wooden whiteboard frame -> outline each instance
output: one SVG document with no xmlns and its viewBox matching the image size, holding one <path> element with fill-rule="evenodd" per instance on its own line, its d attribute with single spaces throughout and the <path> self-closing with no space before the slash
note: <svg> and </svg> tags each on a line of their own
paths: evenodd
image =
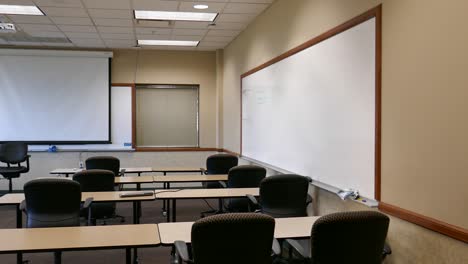
<svg viewBox="0 0 468 264">
<path fill-rule="evenodd" d="M 376 52 L 375 57 L 375 122 L 374 171 L 374 196 L 375 200 L 380 201 L 381 197 L 381 80 L 382 48 L 381 34 L 382 16 L 382 6 L 380 5 L 340 25 L 304 43 L 248 71 L 240 76 L 240 98 L 241 102 L 240 107 L 240 156 L 242 156 L 242 79 L 293 55 L 341 33 L 371 19 L 375 18 L 376 20 L 375 34 L 376 38 L 375 43 Z"/>
</svg>

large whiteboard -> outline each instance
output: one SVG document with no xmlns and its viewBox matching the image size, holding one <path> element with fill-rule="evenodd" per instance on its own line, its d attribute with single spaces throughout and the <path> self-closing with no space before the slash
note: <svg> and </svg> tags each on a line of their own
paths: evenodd
<svg viewBox="0 0 468 264">
<path fill-rule="evenodd" d="M 249 158 L 292 172 L 312 177 L 313 179 L 341 189 L 350 188 L 356 189 L 365 197 L 374 198 L 375 135 L 376 73 L 376 22 L 373 18 L 247 76 L 242 79 L 242 155 Z"/>
</svg>

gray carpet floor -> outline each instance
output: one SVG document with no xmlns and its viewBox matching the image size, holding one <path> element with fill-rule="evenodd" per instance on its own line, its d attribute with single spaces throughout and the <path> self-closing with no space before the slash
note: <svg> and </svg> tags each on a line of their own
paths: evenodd
<svg viewBox="0 0 468 264">
<path fill-rule="evenodd" d="M 117 250 L 78 251 L 74 252 L 64 252 L 62 258 L 62 264 L 90 264 L 94 263 L 105 264 L 114 264 L 125 263 L 125 250 Z M 203 200 L 179 200 L 177 203 L 177 221 L 194 221 L 200 218 L 200 212 L 205 211 L 210 209 Z M 159 247 L 138 249 L 139 260 L 141 264 L 151 264 L 170 263 L 170 255 L 171 247 Z M 166 218 L 161 213 L 162 201 L 142 202 L 142 216 L 140 221 L 142 224 L 147 223 L 159 223 L 166 222 Z M 16 224 L 15 210 L 15 206 L 0 206 L 0 228 L 15 228 Z M 53 253 L 35 253 L 31 254 L 24 254 L 23 259 L 28 260 L 30 264 L 40 264 L 53 263 Z M 127 221 L 123 224 L 132 224 L 132 207 L 131 203 L 117 203 L 117 213 L 125 217 Z M 11 254 L 0 255 L 0 264 L 16 264 L 16 255 Z M 211 206 L 217 206 L 217 200 L 208 200 Z M 106 224 L 121 224 L 116 220 Z"/>
</svg>

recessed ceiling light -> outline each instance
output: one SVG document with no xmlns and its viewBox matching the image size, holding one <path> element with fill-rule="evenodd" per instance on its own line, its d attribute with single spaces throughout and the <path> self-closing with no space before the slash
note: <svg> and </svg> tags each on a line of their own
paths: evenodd
<svg viewBox="0 0 468 264">
<path fill-rule="evenodd" d="M 136 19 L 151 20 L 168 20 L 191 21 L 196 21 L 211 22 L 215 20 L 217 13 L 212 13 L 190 12 L 175 12 L 159 11 L 155 11 L 135 10 L 134 13 Z"/>
<path fill-rule="evenodd" d="M 198 9 L 206 9 L 210 6 L 203 4 L 197 4 L 193 6 L 193 8 Z"/>
<path fill-rule="evenodd" d="M 36 6 L 15 5 L 0 5 L 0 14 L 19 15 L 39 15 L 44 16 L 44 13 Z"/>
<path fill-rule="evenodd" d="M 189 41 L 171 40 L 138 40 L 138 45 L 143 45 L 162 46 L 185 46 L 194 47 L 198 45 L 199 43 L 199 41 Z"/>
</svg>

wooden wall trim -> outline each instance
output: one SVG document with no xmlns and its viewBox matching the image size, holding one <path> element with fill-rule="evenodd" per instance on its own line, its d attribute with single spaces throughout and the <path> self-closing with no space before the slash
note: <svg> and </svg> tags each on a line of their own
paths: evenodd
<svg viewBox="0 0 468 264">
<path fill-rule="evenodd" d="M 455 226 L 417 213 L 383 202 L 379 202 L 379 210 L 390 215 L 394 216 L 407 221 L 429 229 L 434 231 L 445 235 L 458 240 L 468 243 L 468 230 L 461 227 Z"/>
<path fill-rule="evenodd" d="M 230 151 L 231 150 L 220 148 L 222 149 L 218 149 L 219 152 L 223 152 L 234 155 L 240 157 L 241 157 L 241 154 L 236 152 Z"/>
<path fill-rule="evenodd" d="M 140 152 L 189 152 L 208 151 L 213 151 L 218 152 L 221 150 L 217 148 L 207 148 L 187 147 L 137 147 L 136 146 L 135 151 Z"/>
</svg>

